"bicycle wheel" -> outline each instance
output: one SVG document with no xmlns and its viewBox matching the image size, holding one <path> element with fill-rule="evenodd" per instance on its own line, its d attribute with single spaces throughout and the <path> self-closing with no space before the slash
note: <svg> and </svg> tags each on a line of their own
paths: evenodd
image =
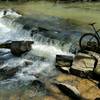
<svg viewBox="0 0 100 100">
<path fill-rule="evenodd" d="M 94 34 L 90 33 L 87 33 L 85 34 L 81 37 L 79 41 L 79 45 L 81 50 L 88 50 L 86 49 L 90 50 L 95 51 L 99 48 L 99 41 L 98 37 Z"/>
</svg>

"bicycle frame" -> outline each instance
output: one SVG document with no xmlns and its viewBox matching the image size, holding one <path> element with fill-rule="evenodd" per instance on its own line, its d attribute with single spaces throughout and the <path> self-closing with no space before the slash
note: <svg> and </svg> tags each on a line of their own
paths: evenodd
<svg viewBox="0 0 100 100">
<path fill-rule="evenodd" d="M 90 25 L 93 27 L 94 31 L 96 34 L 98 38 L 100 39 L 100 37 L 97 31 L 96 32 L 96 27 L 95 29 L 94 25 Z M 99 40 L 99 41 L 100 41 L 100 40 Z"/>
</svg>

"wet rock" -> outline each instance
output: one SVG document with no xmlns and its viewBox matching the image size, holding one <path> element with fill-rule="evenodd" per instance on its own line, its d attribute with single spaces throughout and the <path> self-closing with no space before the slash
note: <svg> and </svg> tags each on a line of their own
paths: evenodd
<svg viewBox="0 0 100 100">
<path fill-rule="evenodd" d="M 42 32 L 46 32 L 49 31 L 49 30 L 43 27 L 38 27 L 38 31 Z"/>
<path fill-rule="evenodd" d="M 43 27 L 33 27 L 30 35 L 31 37 L 35 34 L 39 33 L 43 32 L 41 33 L 45 33 L 49 31 L 51 31 Z"/>
<path fill-rule="evenodd" d="M 41 94 L 40 95 L 44 94 L 43 95 L 47 93 L 47 91 L 44 83 L 39 80 L 34 80 L 31 84 L 31 85 L 35 91 L 36 88 L 37 93 Z"/>
<path fill-rule="evenodd" d="M 19 56 L 24 53 L 31 50 L 31 44 L 33 44 L 33 41 L 13 41 L 11 45 L 11 50 L 12 54 L 17 55 L 15 56 Z"/>
<path fill-rule="evenodd" d="M 4 67 L 5 68 L 1 68 L 0 71 L 0 80 L 2 80 L 13 77 L 16 73 L 18 70 L 17 66 L 16 68 L 8 69 Z"/>
<path fill-rule="evenodd" d="M 60 62 L 63 67 L 65 66 L 66 67 L 70 67 L 72 64 L 73 60 L 73 56 L 65 55 L 56 55 L 56 62 L 57 64 L 56 65 L 60 66 Z"/>
<path fill-rule="evenodd" d="M 72 64 L 73 60 L 74 57 L 72 56 L 68 56 L 70 55 L 66 56 L 68 55 L 56 55 L 56 64 L 55 64 L 57 68 L 63 72 L 69 72 L 69 70 Z"/>
<path fill-rule="evenodd" d="M 44 91 L 45 89 L 45 84 L 39 80 L 35 80 L 30 84 L 33 86 L 38 90 L 40 91 Z"/>
<path fill-rule="evenodd" d="M 38 28 L 37 27 L 33 27 L 30 34 L 31 38 L 33 35 L 38 33 Z"/>
<path fill-rule="evenodd" d="M 7 11 L 5 10 L 4 9 L 4 14 L 2 15 L 6 15 Z"/>
<path fill-rule="evenodd" d="M 23 27 L 24 28 L 22 29 L 29 30 L 32 28 L 32 25 L 25 24 Z"/>
<path fill-rule="evenodd" d="M 69 96 L 70 97 L 75 100 L 82 100 L 82 96 L 81 98 L 80 93 L 75 87 L 68 84 L 62 83 L 55 83 L 55 84 L 64 94 Z"/>
<path fill-rule="evenodd" d="M 10 49 L 12 54 L 16 56 L 22 56 L 20 55 L 26 52 L 31 50 L 31 46 L 33 43 L 33 41 L 13 41 L 9 43 L 6 43 L 8 42 L 0 44 L 0 48 L 3 48 Z"/>
<path fill-rule="evenodd" d="M 34 80 L 32 83 L 33 86 L 39 86 L 44 87 L 44 86 L 43 82 L 42 82 L 38 80 Z"/>
</svg>

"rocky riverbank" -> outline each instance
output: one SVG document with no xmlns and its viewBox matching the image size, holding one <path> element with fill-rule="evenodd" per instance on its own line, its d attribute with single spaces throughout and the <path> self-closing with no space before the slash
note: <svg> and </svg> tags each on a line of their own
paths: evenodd
<svg viewBox="0 0 100 100">
<path fill-rule="evenodd" d="M 67 100 L 76 99 L 81 100 L 88 99 L 93 100 L 97 98 L 100 98 L 100 84 L 98 78 L 95 77 L 99 76 L 99 54 L 94 52 L 89 52 L 88 54 L 84 53 L 80 53 L 76 52 L 78 54 L 74 55 L 68 51 L 72 43 L 77 41 L 80 35 L 80 30 L 76 29 L 77 28 L 72 26 L 74 25 L 67 23 L 63 23 L 67 21 L 55 17 L 47 16 L 42 17 L 45 19 L 39 18 L 41 19 L 32 18 L 24 16 L 20 17 L 19 17 L 17 13 L 17 18 L 15 17 L 16 13 L 9 9 L 7 13 L 8 15 L 10 11 L 10 15 L 9 17 L 4 15 L 3 11 L 1 11 L 0 26 L 2 30 L 2 32 L 0 36 L 0 42 L 3 43 L 8 40 L 15 41 L 21 40 L 27 41 L 31 40 L 35 42 L 32 45 L 31 49 L 28 50 L 28 52 L 23 52 L 22 55 L 21 55 L 17 57 L 14 55 L 8 50 L 3 49 L 1 50 L 0 48 L 0 100 L 19 100 L 17 99 L 26 100 L 32 100 L 30 99 L 39 100 Z M 19 46 L 17 45 L 18 50 L 23 50 L 23 46 Z M 13 48 L 16 47 L 15 45 L 12 45 Z M 11 16 L 12 19 L 9 19 L 10 17 Z M 14 15 L 14 20 L 13 17 L 13 13 Z M 11 42 L 10 45 L 11 47 Z"/>
</svg>

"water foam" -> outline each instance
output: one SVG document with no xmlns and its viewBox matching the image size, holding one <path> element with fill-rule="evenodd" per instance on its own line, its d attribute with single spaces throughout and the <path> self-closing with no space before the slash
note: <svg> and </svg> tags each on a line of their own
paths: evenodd
<svg viewBox="0 0 100 100">
<path fill-rule="evenodd" d="M 12 9 L 2 9 L 0 12 L 0 18 L 1 18 L 8 15 L 15 17 L 19 17 L 23 16 Z"/>
<path fill-rule="evenodd" d="M 33 53 L 36 55 L 48 58 L 53 59 L 51 58 L 55 59 L 55 56 L 58 54 L 62 54 L 63 55 L 68 54 L 66 52 L 61 50 L 61 49 L 56 47 L 52 45 L 48 45 L 38 44 L 33 44 L 32 47 Z"/>
<path fill-rule="evenodd" d="M 16 74 L 14 78 L 20 80 L 27 80 L 25 81 L 33 80 L 37 78 L 36 76 L 39 75 L 43 77 L 45 76 L 45 77 L 49 76 L 56 75 L 55 61 L 56 55 L 71 55 L 73 54 L 69 54 L 68 51 L 69 44 L 62 45 L 62 42 L 60 40 L 49 38 L 51 37 L 46 37 L 40 34 L 34 34 L 33 37 L 30 37 L 30 31 L 27 31 L 23 29 L 23 25 L 21 25 L 17 23 L 13 23 L 13 20 L 9 20 L 11 21 L 7 23 L 9 24 L 5 24 L 8 22 L 3 22 L 8 20 L 2 20 L 4 15 L 2 14 L 5 12 L 1 11 L 0 14 L 0 32 L 1 30 L 0 38 L 0 42 L 3 42 L 9 40 L 33 40 L 34 42 L 34 44 L 32 46 L 32 50 L 26 54 L 21 57 L 13 57 L 10 52 L 7 56 L 3 55 L 3 56 L 5 60 L 5 64 L 4 62 L 5 67 L 10 67 L 8 68 L 16 67 L 20 66 L 20 69 Z M 10 10 L 6 13 L 11 16 L 15 16 L 19 17 L 21 15 L 16 14 L 16 12 Z M 25 60 L 28 60 L 34 63 L 30 64 L 32 65 L 27 65 L 27 66 L 23 63 L 25 63 Z M 9 26 L 10 23 L 10 28 Z"/>
</svg>

